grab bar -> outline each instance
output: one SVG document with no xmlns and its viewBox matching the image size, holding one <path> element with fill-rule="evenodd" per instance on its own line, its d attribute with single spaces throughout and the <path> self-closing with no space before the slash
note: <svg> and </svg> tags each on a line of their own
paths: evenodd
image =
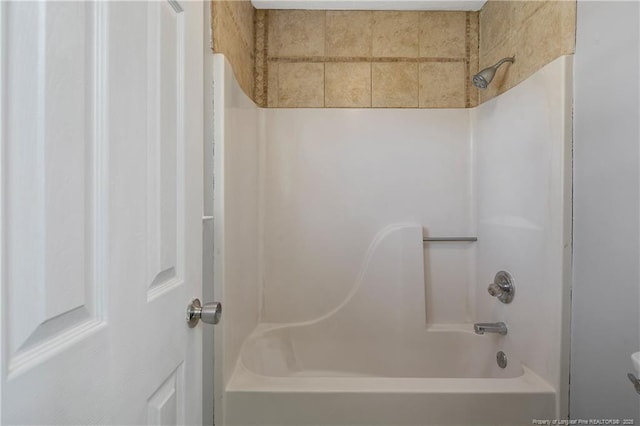
<svg viewBox="0 0 640 426">
<path fill-rule="evenodd" d="M 423 238 L 423 242 L 474 242 L 478 240 L 478 238 L 476 237 L 426 237 L 428 238 Z"/>
</svg>

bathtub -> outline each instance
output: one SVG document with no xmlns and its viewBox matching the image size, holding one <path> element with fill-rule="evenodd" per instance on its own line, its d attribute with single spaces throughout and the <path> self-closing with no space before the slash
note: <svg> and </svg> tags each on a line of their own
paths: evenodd
<svg viewBox="0 0 640 426">
<path fill-rule="evenodd" d="M 317 319 L 293 324 L 260 324 L 244 342 L 238 361 L 225 389 L 225 420 L 227 425 L 370 425 L 530 425 L 533 419 L 551 419 L 555 417 L 555 389 L 543 379 L 518 361 L 518 354 L 507 352 L 508 362 L 506 368 L 500 368 L 495 360 L 497 352 L 504 349 L 507 336 L 473 334 L 472 324 L 433 326 L 426 325 L 422 244 L 422 227 L 412 224 L 396 224 L 383 229 L 370 245 L 357 280 L 342 303 L 330 312 Z"/>
<path fill-rule="evenodd" d="M 497 341 L 495 336 L 477 336 L 465 326 L 453 326 L 448 329 L 425 331 L 420 342 L 366 342 L 337 340 L 329 335 L 313 335 L 301 328 L 286 329 L 263 325 L 246 342 L 241 359 L 227 387 L 227 420 L 229 425 L 501 425 L 520 425 L 531 424 L 532 419 L 552 419 L 555 411 L 555 391 L 548 383 L 510 357 L 507 369 L 498 368 L 495 358 Z"/>
</svg>

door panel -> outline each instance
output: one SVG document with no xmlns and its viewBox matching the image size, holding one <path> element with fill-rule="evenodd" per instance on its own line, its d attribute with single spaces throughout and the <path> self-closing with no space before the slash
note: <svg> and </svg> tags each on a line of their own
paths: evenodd
<svg viewBox="0 0 640 426">
<path fill-rule="evenodd" d="M 104 210 L 104 196 L 95 185 L 104 178 L 96 121 L 103 117 L 104 105 L 99 98 L 99 88 L 95 76 L 101 59 L 87 55 L 93 42 L 97 51 L 104 52 L 104 40 L 97 28 L 105 15 L 91 16 L 91 7 L 83 3 L 53 4 L 33 2 L 20 7 L 5 6 L 4 23 L 8 34 L 19 34 L 25 25 L 33 27 L 35 33 L 6 44 L 4 73 L 7 83 L 4 92 L 9 101 L 4 104 L 6 142 L 3 153 L 4 185 L 3 210 L 6 226 L 4 230 L 4 277 L 8 285 L 4 297 L 6 374 L 11 377 L 47 359 L 56 352 L 96 331 L 103 323 L 103 284 L 100 257 L 105 243 L 98 211 Z M 60 18 L 73 15 L 73 19 Z"/>
<path fill-rule="evenodd" d="M 163 383 L 153 395 L 149 398 L 148 407 L 148 415 L 147 417 L 149 425 L 159 425 L 184 424 L 184 400 L 184 384 L 183 365 L 181 364 Z"/>
<path fill-rule="evenodd" d="M 148 67 L 148 82 L 149 110 L 147 127 L 149 136 L 148 165 L 148 197 L 149 275 L 150 285 L 148 295 L 149 300 L 167 290 L 182 284 L 183 280 L 184 249 L 180 244 L 184 237 L 184 229 L 182 225 L 184 216 L 184 97 L 182 59 L 184 55 L 184 14 L 180 4 L 173 2 L 155 2 L 149 6 Z"/>
<path fill-rule="evenodd" d="M 203 6 L 199 2 L 0 2 L 1 183 L 2 203 L 0 270 L 2 274 L 1 313 L 2 352 L 1 415 L 3 423 L 199 424 L 202 416 L 202 326 L 187 328 L 184 311 L 191 299 L 202 295 L 202 38 Z"/>
</svg>

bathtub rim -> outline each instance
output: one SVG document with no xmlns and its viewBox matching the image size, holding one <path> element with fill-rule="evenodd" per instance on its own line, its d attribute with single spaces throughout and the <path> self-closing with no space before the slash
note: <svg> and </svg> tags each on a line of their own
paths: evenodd
<svg viewBox="0 0 640 426">
<path fill-rule="evenodd" d="M 226 392 L 275 392 L 286 393 L 293 392 L 316 393 L 421 393 L 438 394 L 442 393 L 483 394 L 488 393 L 495 394 L 550 393 L 555 394 L 555 389 L 541 377 L 522 364 L 523 375 L 511 378 L 425 378 L 367 377 L 286 377 L 264 376 L 256 374 L 249 370 L 243 364 L 238 364 L 226 388 Z"/>
</svg>

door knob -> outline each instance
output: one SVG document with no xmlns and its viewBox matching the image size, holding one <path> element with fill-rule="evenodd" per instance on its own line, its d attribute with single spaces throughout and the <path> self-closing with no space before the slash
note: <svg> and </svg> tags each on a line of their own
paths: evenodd
<svg viewBox="0 0 640 426">
<path fill-rule="evenodd" d="M 207 303 L 202 306 L 199 299 L 196 298 L 187 306 L 187 315 L 186 319 L 189 326 L 191 328 L 195 327 L 201 319 L 204 323 L 213 324 L 217 324 L 220 320 L 222 312 L 222 305 L 218 302 Z"/>
</svg>

